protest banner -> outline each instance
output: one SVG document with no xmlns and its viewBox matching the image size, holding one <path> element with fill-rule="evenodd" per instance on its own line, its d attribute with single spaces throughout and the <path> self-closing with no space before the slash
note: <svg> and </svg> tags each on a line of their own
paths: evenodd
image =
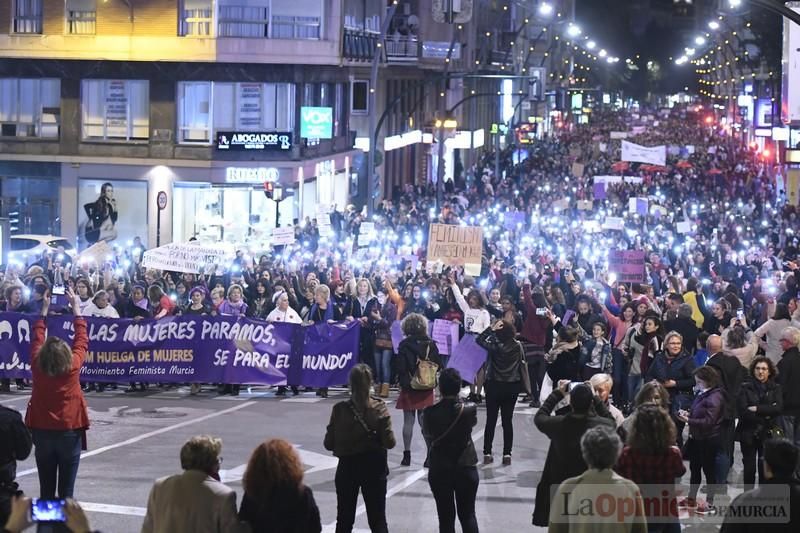
<svg viewBox="0 0 800 533">
<path fill-rule="evenodd" d="M 448 368 L 453 368 L 459 371 L 462 379 L 470 383 L 474 383 L 478 371 L 486 361 L 488 354 L 486 350 L 477 344 L 473 335 L 465 335 L 455 347 L 447 365 Z"/>
<path fill-rule="evenodd" d="M 644 126 L 635 126 L 631 128 L 631 133 L 634 135 L 638 135 L 646 132 L 646 127 Z"/>
<path fill-rule="evenodd" d="M 145 268 L 187 273 L 205 273 L 212 265 L 224 265 L 233 258 L 233 247 L 220 245 L 216 246 L 207 246 L 191 243 L 171 243 L 160 247 L 145 251 L 142 260 L 142 266 Z"/>
<path fill-rule="evenodd" d="M 606 217 L 602 225 L 602 229 L 619 230 L 624 230 L 624 219 L 621 217 Z"/>
<path fill-rule="evenodd" d="M 611 131 L 610 134 L 610 139 L 613 140 L 625 139 L 629 136 L 627 132 L 615 131 Z"/>
<path fill-rule="evenodd" d="M 272 246 L 289 245 L 294 243 L 296 239 L 294 229 L 293 227 L 283 227 L 281 228 L 274 228 L 272 231 L 272 238 L 271 242 Z"/>
<path fill-rule="evenodd" d="M 436 319 L 431 326 L 431 338 L 436 343 L 439 353 L 443 355 L 451 355 L 453 352 L 453 347 L 458 343 L 459 337 L 459 325 L 449 320 Z"/>
<path fill-rule="evenodd" d="M 645 252 L 642 250 L 611 250 L 609 253 L 609 272 L 617 273 L 617 281 L 625 283 L 640 283 L 644 281 L 645 271 Z"/>
<path fill-rule="evenodd" d="M 582 177 L 584 173 L 585 168 L 585 164 L 577 163 L 577 162 L 572 164 L 572 175 L 575 177 Z"/>
<path fill-rule="evenodd" d="M 599 143 L 598 146 L 599 151 L 603 153 L 606 153 L 607 151 L 607 147 L 608 147 L 607 143 Z"/>
<path fill-rule="evenodd" d="M 681 221 L 676 224 L 676 231 L 680 234 L 686 234 L 692 232 L 692 221 Z"/>
<path fill-rule="evenodd" d="M 349 372 L 358 360 L 360 326 L 358 322 L 305 326 L 226 316 L 177 316 L 154 320 L 87 318 L 89 346 L 81 371 L 81 380 L 120 383 L 136 382 L 183 383 L 229 383 L 279 385 L 288 383 L 316 387 L 332 386 L 347 383 Z M 35 316 L 14 313 L 0 313 L 0 330 L 6 330 L 10 335 L 0 335 L 0 377 L 31 379 L 30 352 Z M 75 333 L 72 316 L 52 316 L 47 319 L 47 332 L 70 343 Z"/>
<path fill-rule="evenodd" d="M 75 259 L 75 263 L 81 265 L 87 264 L 88 265 L 102 265 L 107 261 L 109 256 L 113 257 L 116 254 L 107 241 L 102 240 L 97 242 L 79 254 Z"/>
<path fill-rule="evenodd" d="M 666 146 L 662 145 L 652 147 L 648 147 L 622 140 L 622 161 L 647 163 L 650 164 L 664 166 L 666 163 Z"/>
<path fill-rule="evenodd" d="M 462 266 L 468 264 L 481 264 L 481 260 L 483 244 L 483 228 L 474 226 L 459 226 L 434 223 L 430 225 L 428 239 L 427 258 L 428 262 L 439 261 L 446 265 L 453 266 Z"/>
<path fill-rule="evenodd" d="M 482 267 L 481 263 L 465 263 L 464 274 L 466 275 L 476 277 L 481 275 Z"/>
</svg>

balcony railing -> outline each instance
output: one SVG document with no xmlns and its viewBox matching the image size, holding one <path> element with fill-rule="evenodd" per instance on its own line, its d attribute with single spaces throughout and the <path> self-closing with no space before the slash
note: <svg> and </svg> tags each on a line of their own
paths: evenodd
<svg viewBox="0 0 800 533">
<path fill-rule="evenodd" d="M 321 24 L 320 17 L 302 16 L 289 16 L 273 15 L 271 37 L 279 39 L 302 39 L 319 40 L 321 37 Z"/>
<path fill-rule="evenodd" d="M 356 61 L 370 61 L 374 56 L 379 38 L 379 34 L 371 31 L 367 31 L 345 28 L 343 42 L 343 55 L 345 59 Z"/>
<path fill-rule="evenodd" d="M 385 40 L 387 59 L 390 61 L 416 61 L 420 56 L 420 50 L 421 42 L 415 37 L 387 37 Z"/>
</svg>

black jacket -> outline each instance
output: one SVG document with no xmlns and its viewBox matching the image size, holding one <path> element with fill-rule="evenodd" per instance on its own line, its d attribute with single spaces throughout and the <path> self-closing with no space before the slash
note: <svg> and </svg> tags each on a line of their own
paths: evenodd
<svg viewBox="0 0 800 533">
<path fill-rule="evenodd" d="M 475 404 L 444 398 L 437 403 L 424 409 L 422 429 L 426 442 L 432 443 L 428 457 L 430 470 L 449 469 L 461 467 L 472 467 L 477 464 L 478 459 L 471 434 L 472 429 L 477 423 L 477 408 Z M 458 415 L 463 405 L 463 411 Z M 449 430 L 455 420 L 455 425 Z"/>
<path fill-rule="evenodd" d="M 663 385 L 667 381 L 672 380 L 676 382 L 675 387 L 666 388 L 670 396 L 671 410 L 675 412 L 680 409 L 689 409 L 692 403 L 692 392 L 695 382 L 693 375 L 695 368 L 694 359 L 684 351 L 672 359 L 668 358 L 663 350 L 657 354 L 648 369 L 644 382 L 655 380 Z"/>
<path fill-rule="evenodd" d="M 742 386 L 737 399 L 739 422 L 736 429 L 736 437 L 744 444 L 753 445 L 755 440 L 760 438 L 762 432 L 769 427 L 782 412 L 783 408 L 783 400 L 782 387 L 771 378 L 760 391 L 755 382 L 751 381 L 745 382 Z M 757 409 L 754 413 L 747 408 L 756 405 Z"/>
<path fill-rule="evenodd" d="M 438 349 L 434 341 L 427 337 L 408 337 L 403 339 L 398 347 L 398 353 L 394 360 L 394 368 L 398 376 L 399 384 L 403 390 L 412 390 L 410 384 L 416 370 L 418 360 L 423 360 L 427 357 L 442 368 L 442 361 Z"/>
<path fill-rule="evenodd" d="M 693 354 L 696 348 L 698 336 L 700 332 L 692 318 L 680 316 L 673 320 L 666 321 L 664 325 L 664 332 L 675 331 L 680 333 L 683 339 L 683 347 L 691 354 Z"/>
<path fill-rule="evenodd" d="M 21 414 L 17 411 L 0 405 L 0 485 L 13 483 L 16 475 L 16 462 L 27 458 L 31 452 L 32 444 L 31 434 L 24 423 Z"/>
<path fill-rule="evenodd" d="M 264 533 L 318 533 L 322 530 L 320 514 L 311 489 L 305 486 L 298 492 L 293 489 L 284 489 L 276 488 L 269 497 L 259 500 L 245 492 L 239 512 L 239 518 L 250 525 L 253 532 Z"/>
<path fill-rule="evenodd" d="M 520 343 L 513 339 L 506 342 L 501 342 L 490 327 L 476 337 L 476 343 L 488 351 L 486 373 L 486 380 L 507 383 L 522 382 L 522 365 L 524 358 L 524 351 Z"/>
<path fill-rule="evenodd" d="M 551 439 L 540 481 L 537 487 L 535 507 L 533 517 L 533 524 L 542 527 L 547 526 L 549 520 L 551 491 L 568 478 L 577 476 L 586 471 L 587 466 L 583 458 L 580 446 L 581 437 L 589 429 L 599 426 L 607 427 L 612 432 L 616 429 L 616 425 L 608 410 L 598 397 L 594 396 L 594 408 L 598 416 L 582 415 L 571 413 L 561 416 L 551 414 L 556 405 L 563 399 L 564 395 L 559 389 L 550 394 L 534 417 L 534 423 L 539 430 Z"/>
<path fill-rule="evenodd" d="M 722 386 L 726 393 L 726 402 L 723 416 L 723 420 L 732 421 L 736 418 L 736 410 L 737 400 L 742 383 L 746 377 L 745 370 L 737 358 L 733 356 L 729 356 L 720 352 L 712 355 L 707 361 L 706 365 L 714 368 L 721 374 Z"/>
<path fill-rule="evenodd" d="M 800 352 L 796 346 L 786 351 L 777 365 L 778 371 L 777 382 L 782 385 L 783 399 L 783 414 L 796 416 L 800 414 L 800 381 Z"/>
</svg>

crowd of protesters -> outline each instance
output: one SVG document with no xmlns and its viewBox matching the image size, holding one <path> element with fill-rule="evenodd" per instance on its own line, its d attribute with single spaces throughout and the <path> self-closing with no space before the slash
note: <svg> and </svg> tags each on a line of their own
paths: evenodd
<svg viewBox="0 0 800 533">
<path fill-rule="evenodd" d="M 330 214 L 332 236 L 322 237 L 316 220 L 298 221 L 295 243 L 266 252 L 244 245 L 228 265 L 213 265 L 207 275 L 148 270 L 140 267 L 144 249 L 139 241 L 95 265 L 59 253 L 43 255 L 34 265 L 8 265 L 2 281 L 3 310 L 32 313 L 67 311 L 54 295 L 56 286 L 74 290 L 76 314 L 112 318 L 158 318 L 178 314 L 245 316 L 269 321 L 311 324 L 338 321 L 361 321 L 359 359 L 374 377 L 376 395 L 388 398 L 392 384 L 400 387 L 397 408 L 404 410 L 402 465 L 409 465 L 414 425 L 423 426 L 434 494 L 462 496 L 457 513 L 465 530 L 474 530 L 475 449 L 453 464 L 436 449 L 437 431 L 429 420 L 446 419 L 468 435 L 485 386 L 487 414 L 483 463 L 491 464 L 495 422 L 500 414 L 503 427 L 502 464 L 511 463 L 513 441 L 512 412 L 520 396 L 538 411 L 535 425 L 552 440 L 537 496 L 534 524 L 552 523 L 551 489 L 566 481 L 575 484 L 616 480 L 603 472 L 614 466 L 619 474 L 640 484 L 672 483 L 684 473 L 682 458 L 690 460 L 691 490 L 681 505 L 702 512 L 710 507 L 733 462 L 734 441 L 740 442 L 746 488 L 777 475 L 787 476 L 788 447 L 800 440 L 800 334 L 797 207 L 788 204 L 780 173 L 701 109 L 682 107 L 638 113 L 596 112 L 588 125 L 576 126 L 522 148 L 513 145 L 500 154 L 502 174 L 492 172 L 493 153 L 447 185 L 446 202 L 437 208 L 433 187 L 409 185 L 381 204 L 372 218 L 351 207 Z M 334 410 L 325 444 L 340 458 L 337 485 L 340 519 L 347 531 L 359 486 L 385 492 L 385 449 L 394 446 L 394 437 L 374 425 L 386 418 L 363 390 L 368 377 L 351 378 L 353 401 Z M 444 369 L 448 361 L 429 337 L 428 320 L 454 321 L 488 351 L 486 366 L 477 375 L 466 409 L 448 380 L 441 397 L 457 405 L 436 406 L 434 390 L 413 387 L 420 360 Z M 426 236 L 430 222 L 483 227 L 484 251 L 479 275 L 467 275 L 464 268 L 425 264 Z M 619 145 L 609 134 L 624 131 L 637 144 L 669 146 L 667 166 L 622 163 Z M 644 250 L 646 261 L 640 282 L 620 283 L 609 265 L 610 250 Z M 373 531 L 385 529 L 385 511 L 374 500 L 365 502 Z M 334 436 L 361 426 L 372 444 L 340 442 Z M 394 354 L 390 326 L 400 320 L 406 337 Z M 352 452 L 369 461 L 371 474 L 357 471 L 346 457 Z M 706 503 L 696 498 L 703 475 L 709 487 Z M 451 523 L 456 513 L 437 499 L 439 510 Z M 219 393 L 238 394 L 239 384 L 220 384 Z M 647 198 L 647 209 L 629 208 L 631 198 Z M 624 176 L 599 188 L 597 176 Z M 361 231 L 365 222 L 373 222 L 377 236 Z M 623 218 L 623 227 L 605 224 L 611 217 Z M 129 387 L 132 393 L 148 385 L 139 383 Z M 83 384 L 102 391 L 104 384 Z M 463 482 L 451 487 L 454 474 Z"/>
</svg>

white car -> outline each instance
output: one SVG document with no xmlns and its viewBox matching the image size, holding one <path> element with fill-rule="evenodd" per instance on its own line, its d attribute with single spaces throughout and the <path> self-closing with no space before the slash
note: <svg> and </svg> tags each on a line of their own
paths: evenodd
<svg viewBox="0 0 800 533">
<path fill-rule="evenodd" d="M 55 254 L 61 253 L 59 249 L 63 247 L 63 254 L 66 256 L 61 259 L 63 263 L 69 263 L 74 259 L 78 252 L 68 239 L 62 237 L 50 235 L 37 235 L 28 234 L 24 235 L 12 235 L 10 238 L 10 250 L 8 254 L 8 263 L 17 263 L 26 266 L 31 264 L 40 260 L 44 251 L 49 251 Z"/>
</svg>

